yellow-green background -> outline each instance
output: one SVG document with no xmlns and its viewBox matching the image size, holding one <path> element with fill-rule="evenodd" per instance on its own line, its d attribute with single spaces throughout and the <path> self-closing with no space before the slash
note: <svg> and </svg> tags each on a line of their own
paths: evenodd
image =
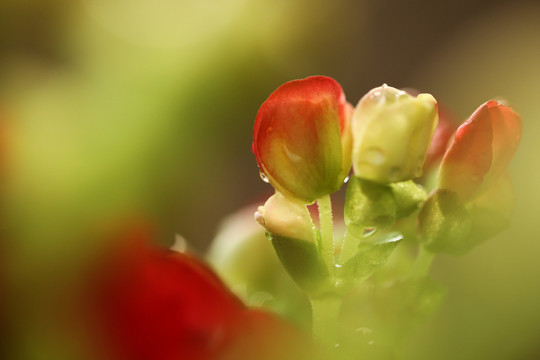
<svg viewBox="0 0 540 360">
<path fill-rule="evenodd" d="M 405 359 L 528 359 L 540 356 L 540 230 L 539 152 L 540 6 L 536 1 L 464 1 L 390 0 L 370 1 L 142 0 L 0 0 L 0 118 L 4 124 L 8 146 L 4 168 L 2 257 L 18 308 L 28 314 L 14 317 L 29 329 L 26 358 L 39 360 L 56 339 L 48 340 L 48 318 L 38 309 L 47 302 L 54 303 L 77 271 L 78 262 L 96 245 L 84 235 L 91 229 L 131 216 L 145 218 L 157 224 L 160 243 L 170 244 L 179 233 L 197 250 L 202 253 L 214 235 L 220 219 L 243 205 L 262 200 L 271 189 L 260 180 L 251 147 L 252 127 L 257 109 L 271 91 L 287 80 L 318 74 L 332 76 L 341 83 L 350 102 L 355 104 L 366 91 L 385 82 L 396 87 L 413 87 L 431 93 L 463 119 L 488 98 L 504 97 L 523 115 L 523 141 L 510 168 L 518 199 L 511 229 L 460 258 L 439 256 L 434 267 L 434 277 L 448 286 L 448 295 L 439 312 L 407 342 Z"/>
</svg>

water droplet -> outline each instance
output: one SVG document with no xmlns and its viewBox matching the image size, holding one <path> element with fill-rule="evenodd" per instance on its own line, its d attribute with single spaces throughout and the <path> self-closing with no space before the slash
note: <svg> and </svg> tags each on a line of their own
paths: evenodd
<svg viewBox="0 0 540 360">
<path fill-rule="evenodd" d="M 384 85 L 380 87 L 382 88 L 370 92 L 369 97 L 370 100 L 375 103 L 380 104 L 384 103 L 385 99 L 384 95 L 383 97 L 383 93 L 380 89 L 384 89 L 383 90 L 385 89 L 385 85 Z"/>
<path fill-rule="evenodd" d="M 393 182 L 398 181 L 399 181 L 401 173 L 401 169 L 399 167 L 395 166 L 393 167 L 391 167 L 388 174 L 388 179 Z"/>
<path fill-rule="evenodd" d="M 343 182 L 345 183 L 343 184 L 347 183 L 350 179 L 350 176 L 348 176 L 350 175 L 346 176 Z"/>
<path fill-rule="evenodd" d="M 261 171 L 260 173 L 260 177 L 265 183 L 269 183 L 269 180 L 267 176 Z"/>
<path fill-rule="evenodd" d="M 335 264 L 334 267 L 338 269 L 341 269 L 342 267 L 342 265 L 340 264 Z"/>
<path fill-rule="evenodd" d="M 257 210 L 254 214 L 254 217 L 257 222 L 264 227 L 266 227 L 266 224 L 264 216 L 264 208 L 263 206 L 259 206 Z"/>
<path fill-rule="evenodd" d="M 376 147 L 371 147 L 365 151 L 363 156 L 366 162 L 367 162 L 373 165 L 378 166 L 384 163 L 385 159 L 385 156 L 381 149 L 380 149 Z"/>
<path fill-rule="evenodd" d="M 377 230 L 377 228 L 375 227 L 368 227 L 370 228 L 365 228 L 363 233 L 363 237 L 368 237 L 374 234 Z"/>
<path fill-rule="evenodd" d="M 360 327 L 355 330 L 355 332 L 360 333 L 363 335 L 370 335 L 374 332 L 369 328 L 365 327 Z"/>
<path fill-rule="evenodd" d="M 335 348 L 339 348 L 340 346 L 339 342 L 338 344 L 337 342 L 334 346 Z"/>
<path fill-rule="evenodd" d="M 286 144 L 283 144 L 283 147 L 285 154 L 291 163 L 296 164 L 294 163 L 298 163 L 302 161 L 302 157 L 298 155 L 289 149 Z"/>
<path fill-rule="evenodd" d="M 376 342 L 373 340 L 372 340 L 368 342 L 368 345 L 372 345 Z"/>
<path fill-rule="evenodd" d="M 388 235 L 388 236 L 384 242 L 387 243 L 399 241 L 403 240 L 403 235 L 398 232 L 393 232 L 389 234 Z"/>
</svg>

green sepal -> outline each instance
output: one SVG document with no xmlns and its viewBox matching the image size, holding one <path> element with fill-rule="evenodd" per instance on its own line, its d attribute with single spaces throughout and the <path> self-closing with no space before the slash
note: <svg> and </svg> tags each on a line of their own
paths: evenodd
<svg viewBox="0 0 540 360">
<path fill-rule="evenodd" d="M 403 182 L 393 183 L 390 184 L 396 205 L 396 219 L 400 219 L 409 215 L 416 210 L 420 208 L 421 204 L 426 201 L 427 195 L 423 187 L 411 180 Z"/>
<path fill-rule="evenodd" d="M 390 232 L 371 241 L 365 241 L 361 243 L 355 256 L 348 260 L 340 267 L 336 269 L 337 286 L 340 292 L 345 294 L 357 287 L 385 264 L 395 248 L 403 238 L 401 234 L 396 232 Z"/>
<path fill-rule="evenodd" d="M 344 213 L 345 223 L 348 231 L 355 236 L 360 238 L 363 237 L 364 229 L 367 228 L 388 229 L 395 223 L 396 215 L 396 204 L 393 193 L 392 188 L 388 185 L 376 183 L 352 175 L 347 188 Z"/>
<path fill-rule="evenodd" d="M 428 251 L 436 253 L 447 253 L 455 255 L 460 255 L 465 253 L 475 245 L 471 240 L 471 230 L 472 222 L 470 214 L 456 192 L 450 190 L 438 189 L 429 196 L 419 214 L 419 221 L 420 239 Z"/>
<path fill-rule="evenodd" d="M 329 290 L 331 283 L 328 269 L 319 253 L 315 243 L 281 236 L 267 232 L 267 236 L 271 240 L 272 244 L 281 263 L 287 272 L 299 287 L 311 297 L 316 297 L 320 296 Z"/>
</svg>

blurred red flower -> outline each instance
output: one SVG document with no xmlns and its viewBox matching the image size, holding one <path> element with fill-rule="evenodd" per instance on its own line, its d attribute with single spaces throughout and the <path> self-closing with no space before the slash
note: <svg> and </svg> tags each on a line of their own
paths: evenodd
<svg viewBox="0 0 540 360">
<path fill-rule="evenodd" d="M 274 315 L 245 307 L 237 297 L 232 294 L 210 268 L 192 256 L 153 246 L 148 242 L 148 234 L 143 229 L 123 236 L 126 240 L 109 249 L 108 254 L 99 265 L 99 271 L 92 288 L 94 309 L 99 316 L 97 322 L 105 352 L 113 359 L 193 360 L 226 359 L 302 359 L 300 349 L 309 343 L 306 336 Z"/>
</svg>

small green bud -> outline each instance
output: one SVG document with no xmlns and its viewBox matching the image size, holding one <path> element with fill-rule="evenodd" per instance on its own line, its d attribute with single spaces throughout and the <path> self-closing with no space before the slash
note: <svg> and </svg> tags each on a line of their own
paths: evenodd
<svg viewBox="0 0 540 360">
<path fill-rule="evenodd" d="M 421 94 L 415 97 L 387 85 L 383 85 L 370 91 L 360 100 L 354 112 L 352 122 L 353 146 L 353 166 L 355 175 L 359 177 L 380 183 L 389 183 L 409 180 L 421 175 L 423 165 L 430 142 L 438 122 L 437 103 L 433 96 L 426 94 Z"/>
</svg>

